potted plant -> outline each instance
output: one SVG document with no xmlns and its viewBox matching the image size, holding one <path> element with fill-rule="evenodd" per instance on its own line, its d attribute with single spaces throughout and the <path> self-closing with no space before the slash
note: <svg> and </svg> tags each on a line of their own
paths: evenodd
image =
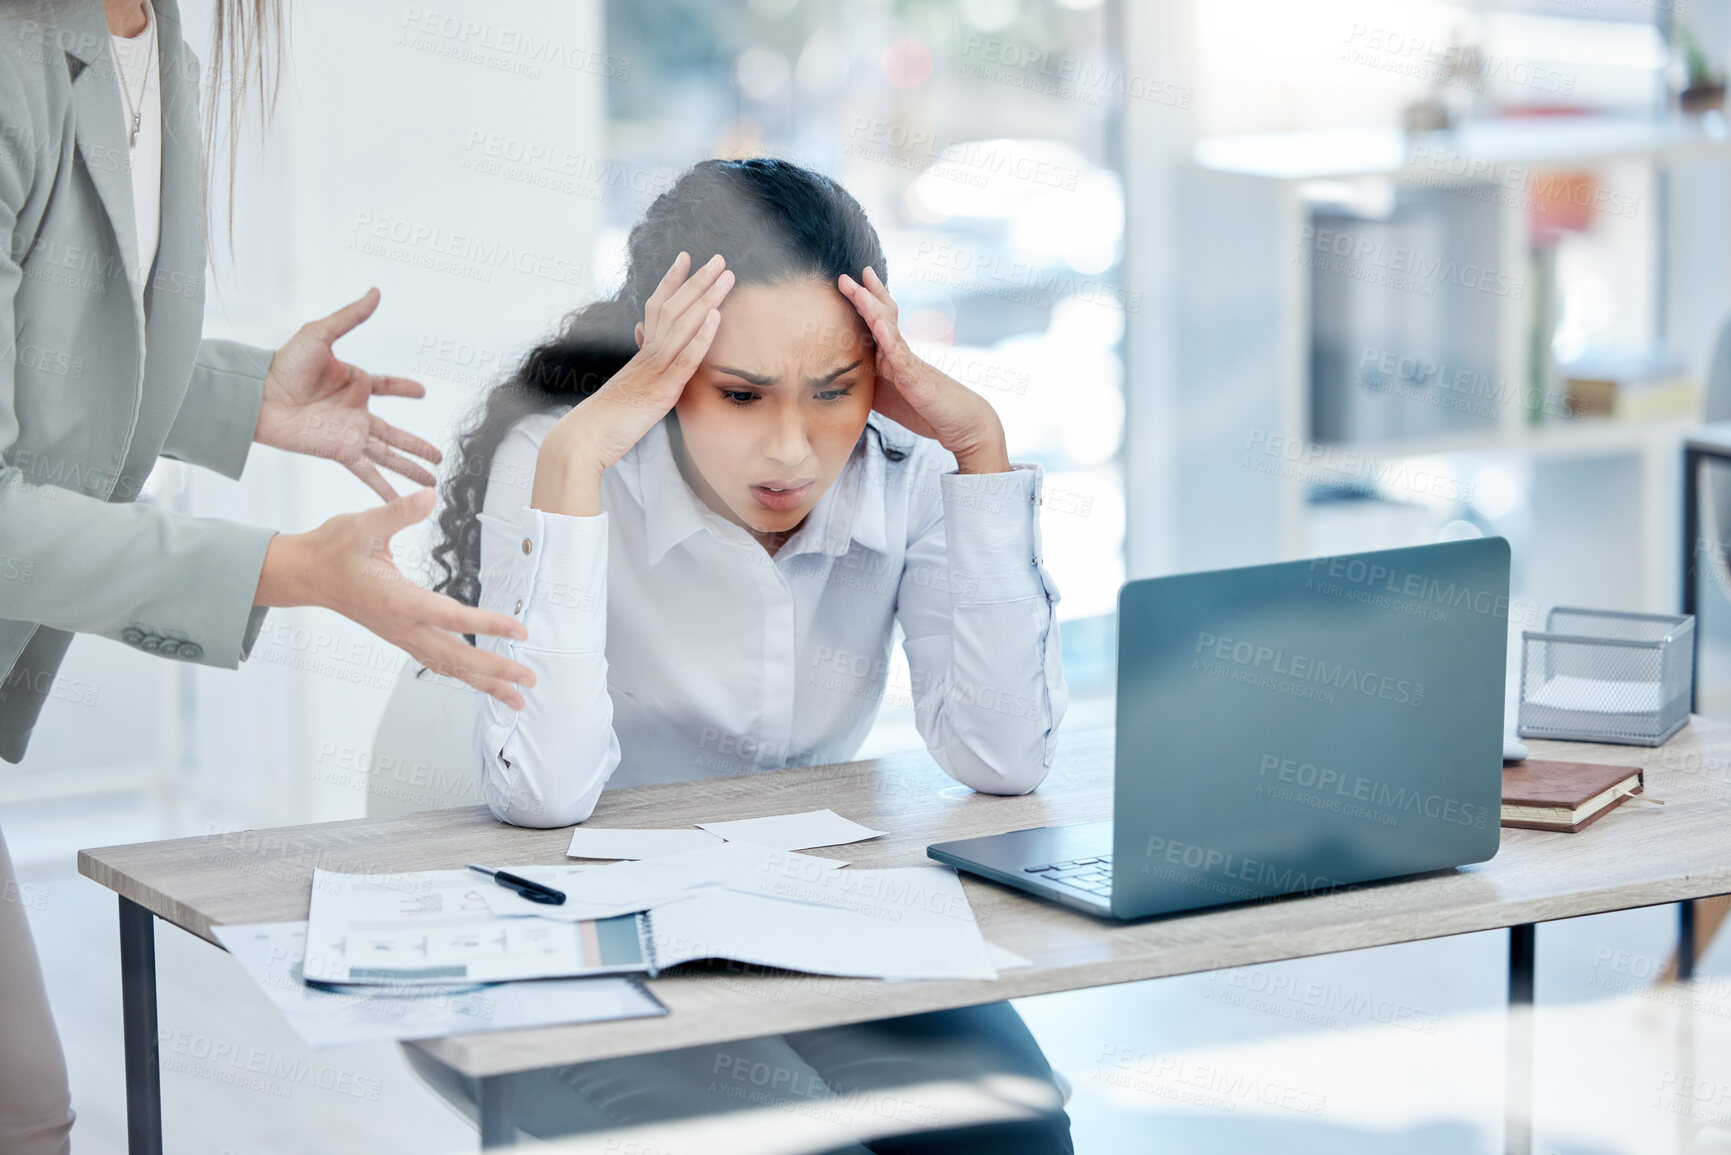
<svg viewBox="0 0 1731 1155">
<path fill-rule="evenodd" d="M 1678 30 L 1685 57 L 1687 81 L 1679 96 L 1679 104 L 1684 112 L 1699 113 L 1723 107 L 1726 89 L 1725 77 L 1723 71 L 1716 71 L 1686 26 L 1678 24 Z"/>
</svg>

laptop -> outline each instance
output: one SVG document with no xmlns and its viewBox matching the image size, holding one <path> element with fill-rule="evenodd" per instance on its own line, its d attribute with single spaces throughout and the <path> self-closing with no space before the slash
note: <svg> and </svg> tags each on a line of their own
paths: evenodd
<svg viewBox="0 0 1731 1155">
<path fill-rule="evenodd" d="M 1510 549 L 1503 538 L 1478 539 L 1133 581 L 1119 595 L 1114 819 L 1104 822 L 1030 829 L 930 845 L 930 858 L 1094 915 L 1130 919 L 1352 885 L 1488 860 L 1499 846 Z"/>
</svg>

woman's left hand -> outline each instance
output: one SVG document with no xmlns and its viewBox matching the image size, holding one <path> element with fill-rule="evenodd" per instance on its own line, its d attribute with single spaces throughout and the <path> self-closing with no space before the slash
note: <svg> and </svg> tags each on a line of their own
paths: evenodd
<svg viewBox="0 0 1731 1155">
<path fill-rule="evenodd" d="M 865 267 L 862 284 L 843 274 L 837 285 L 865 321 L 876 346 L 876 389 L 872 408 L 916 433 L 934 438 L 956 457 L 960 473 L 1007 472 L 1011 469 L 1001 421 L 987 400 L 913 354 L 897 325 L 898 308 L 873 268 Z"/>
<path fill-rule="evenodd" d="M 387 502 L 398 496 L 376 467 L 383 466 L 427 487 L 437 484 L 433 473 L 395 451 L 402 450 L 436 465 L 442 456 L 433 444 L 395 427 L 367 410 L 371 395 L 425 396 L 424 386 L 404 378 L 374 375 L 336 358 L 331 345 L 370 316 L 381 299 L 376 288 L 328 316 L 302 326 L 274 355 L 264 382 L 264 396 L 253 439 L 258 443 L 340 462 Z"/>
</svg>

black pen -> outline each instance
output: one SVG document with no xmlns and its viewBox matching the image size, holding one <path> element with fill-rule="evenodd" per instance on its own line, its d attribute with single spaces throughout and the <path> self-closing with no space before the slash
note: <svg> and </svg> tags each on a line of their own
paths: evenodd
<svg viewBox="0 0 1731 1155">
<path fill-rule="evenodd" d="M 566 893 L 514 874 L 470 863 L 468 868 L 490 876 L 499 884 L 515 891 L 529 901 L 551 905 L 560 905 L 566 901 Z"/>
</svg>

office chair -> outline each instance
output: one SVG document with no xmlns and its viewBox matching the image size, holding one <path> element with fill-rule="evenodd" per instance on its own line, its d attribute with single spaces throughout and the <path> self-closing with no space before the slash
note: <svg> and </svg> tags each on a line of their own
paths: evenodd
<svg viewBox="0 0 1731 1155">
<path fill-rule="evenodd" d="M 399 674 L 376 731 L 368 767 L 367 817 L 386 817 L 417 811 L 481 805 L 479 766 L 472 749 L 472 731 L 476 707 L 476 691 L 458 680 L 437 676 L 410 659 Z"/>
</svg>

